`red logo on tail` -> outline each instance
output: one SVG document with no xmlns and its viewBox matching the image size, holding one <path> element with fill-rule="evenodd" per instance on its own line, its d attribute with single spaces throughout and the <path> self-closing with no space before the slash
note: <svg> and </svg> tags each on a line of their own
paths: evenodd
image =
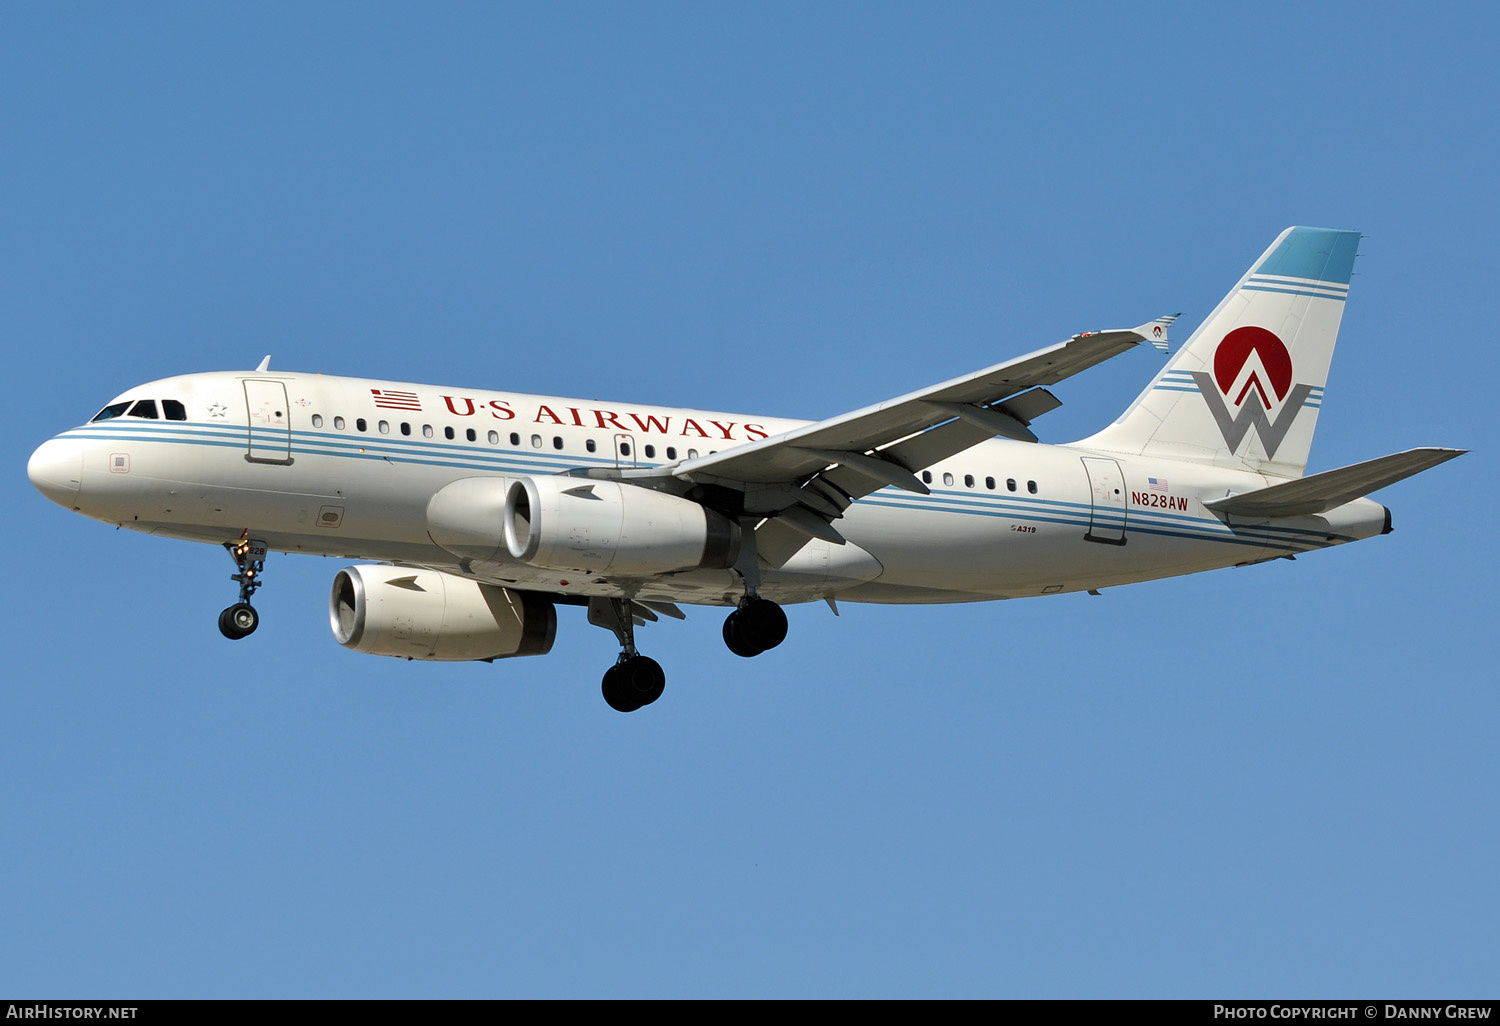
<svg viewBox="0 0 1500 1026">
<path fill-rule="evenodd" d="M 1270 382 L 1262 382 L 1257 371 L 1253 369 L 1243 389 L 1232 400 L 1239 407 L 1252 388 L 1256 390 L 1264 409 L 1269 410 L 1274 406 L 1266 385 L 1273 391 L 1277 402 L 1285 399 L 1292 384 L 1293 369 L 1290 353 L 1280 339 L 1269 330 L 1255 326 L 1242 326 L 1230 332 L 1221 340 L 1214 357 L 1214 376 L 1220 392 L 1228 399 L 1230 390 L 1254 353 Z"/>
<path fill-rule="evenodd" d="M 1268 457 L 1272 459 L 1311 392 L 1312 386 L 1302 383 L 1294 384 L 1292 358 L 1285 344 L 1270 330 L 1256 326 L 1241 326 L 1225 335 L 1215 350 L 1212 376 L 1202 371 L 1191 373 L 1230 451 L 1235 452 L 1253 427 Z M 1231 396 L 1231 390 L 1249 366 L 1244 385 L 1237 395 Z M 1259 402 L 1246 404 L 1245 400 L 1253 391 Z M 1232 413 L 1224 399 L 1231 399 L 1237 410 Z M 1278 403 L 1281 407 L 1273 419 L 1269 413 Z"/>
</svg>

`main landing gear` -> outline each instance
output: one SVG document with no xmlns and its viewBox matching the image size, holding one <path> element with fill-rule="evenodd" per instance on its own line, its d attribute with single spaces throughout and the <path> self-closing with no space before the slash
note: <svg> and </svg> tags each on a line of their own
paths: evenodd
<svg viewBox="0 0 1500 1026">
<path fill-rule="evenodd" d="M 605 672 L 602 684 L 602 692 L 606 702 L 619 712 L 632 712 L 657 700 L 664 691 L 665 679 L 664 671 L 654 659 L 637 654 L 632 656 L 622 653 L 615 665 Z"/>
<path fill-rule="evenodd" d="M 761 598 L 747 596 L 726 619 L 723 626 L 723 638 L 730 651 L 742 657 L 754 657 L 781 644 L 788 632 L 787 616 L 777 603 Z"/>
<path fill-rule="evenodd" d="M 587 615 L 590 622 L 613 631 L 620 642 L 622 650 L 615 665 L 605 672 L 602 683 L 602 693 L 606 702 L 618 712 L 632 712 L 657 700 L 664 691 L 665 673 L 655 660 L 639 654 L 634 643 L 635 616 L 632 601 L 620 598 L 590 598 Z"/>
<path fill-rule="evenodd" d="M 259 615 L 250 603 L 252 595 L 261 585 L 260 574 L 263 570 L 268 548 L 264 542 L 251 540 L 243 534 L 238 541 L 224 543 L 224 547 L 235 561 L 238 572 L 230 578 L 240 585 L 239 601 L 221 612 L 218 621 L 219 629 L 226 639 L 237 640 L 246 637 L 258 629 Z"/>
<path fill-rule="evenodd" d="M 744 596 L 723 624 L 723 638 L 730 651 L 741 657 L 753 657 L 780 645 L 787 637 L 788 623 L 785 613 L 777 603 L 760 597 L 761 573 L 753 522 L 742 519 L 743 536 L 747 543 L 742 545 L 734 569 L 744 584 Z"/>
</svg>

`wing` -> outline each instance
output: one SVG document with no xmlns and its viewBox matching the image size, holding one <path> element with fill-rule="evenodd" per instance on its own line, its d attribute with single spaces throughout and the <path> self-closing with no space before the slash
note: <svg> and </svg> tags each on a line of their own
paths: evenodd
<svg viewBox="0 0 1500 1026">
<path fill-rule="evenodd" d="M 841 544 L 843 540 L 832 524 L 853 501 L 888 485 L 923 494 L 929 491 L 915 472 L 998 435 L 1034 442 L 1030 421 L 1061 404 L 1046 388 L 1149 339 L 1162 339 L 1172 318 L 1162 318 L 1133 329 L 1087 332 L 1042 350 L 881 403 L 722 452 L 627 476 L 644 478 L 668 475 L 685 484 L 740 493 L 732 504 L 743 515 L 768 518 L 755 531 L 761 558 L 775 567 L 785 562 L 813 536 Z"/>
</svg>

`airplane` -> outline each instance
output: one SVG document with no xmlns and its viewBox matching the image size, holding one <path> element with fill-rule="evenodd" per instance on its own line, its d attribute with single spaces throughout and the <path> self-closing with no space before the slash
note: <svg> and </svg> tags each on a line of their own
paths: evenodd
<svg viewBox="0 0 1500 1026">
<path fill-rule="evenodd" d="M 1361 234 L 1296 226 L 1282 232 L 1126 410 L 1104 430 L 1071 444 L 1041 444 L 1031 424 L 1061 404 L 1048 387 L 1146 341 L 1167 353 L 1172 314 L 1131 329 L 1090 331 L 1018 358 L 826 420 L 810 422 L 489 390 L 271 371 L 268 357 L 254 370 L 188 374 L 143 384 L 118 395 L 88 422 L 41 443 L 29 460 L 28 477 L 48 500 L 99 521 L 155 535 L 223 545 L 235 562 L 239 598 L 218 617 L 221 634 L 238 641 L 259 626 L 253 602 L 269 551 L 365 559 L 335 574 L 328 613 L 335 640 L 354 651 L 408 659 L 465 661 L 547 654 L 554 644 L 558 606 L 585 607 L 588 622 L 613 632 L 621 648 L 600 687 L 609 706 L 626 713 L 656 702 L 666 686 L 662 666 L 636 649 L 636 626 L 684 615 L 679 604 L 729 607 L 722 634 L 731 653 L 750 658 L 779 646 L 787 634 L 786 603 L 936 603 L 981 601 L 1077 592 L 1287 557 L 1390 532 L 1391 511 L 1366 495 L 1464 453 L 1452 448 L 1418 448 L 1311 475 L 1304 474 Z"/>
</svg>

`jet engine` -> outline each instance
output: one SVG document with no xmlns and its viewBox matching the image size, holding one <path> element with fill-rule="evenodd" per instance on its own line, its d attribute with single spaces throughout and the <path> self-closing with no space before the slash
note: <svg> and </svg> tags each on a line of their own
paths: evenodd
<svg viewBox="0 0 1500 1026">
<path fill-rule="evenodd" d="M 429 502 L 426 512 L 428 534 L 435 544 L 458 557 L 483 564 L 506 559 L 503 520 L 509 479 L 501 477 L 481 477 L 456 480 L 441 488 Z"/>
<path fill-rule="evenodd" d="M 335 576 L 330 597 L 330 624 L 336 640 L 345 647 L 369 654 L 437 661 L 468 661 L 548 654 L 556 632 L 556 608 L 549 599 L 431 570 L 381 565 L 358 565 L 345 568 Z"/>
<path fill-rule="evenodd" d="M 733 567 L 740 548 L 740 525 L 686 498 L 620 482 L 559 476 L 515 479 L 508 484 L 503 514 L 505 546 L 511 557 L 535 566 L 586 573 L 653 574 L 688 569 Z"/>
</svg>

